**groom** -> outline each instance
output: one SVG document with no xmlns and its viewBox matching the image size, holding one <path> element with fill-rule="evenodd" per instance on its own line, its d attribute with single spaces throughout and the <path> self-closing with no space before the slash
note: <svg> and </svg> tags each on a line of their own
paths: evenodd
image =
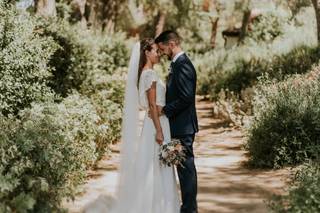
<svg viewBox="0 0 320 213">
<path fill-rule="evenodd" d="M 158 46 L 159 50 L 171 60 L 170 71 L 167 81 L 166 104 L 161 111 L 169 118 L 170 124 L 171 136 L 180 140 L 186 151 L 186 160 L 183 164 L 183 167 L 179 166 L 177 168 L 181 188 L 182 204 L 180 211 L 182 213 L 197 213 L 197 203 L 196 199 L 197 191 L 197 175 L 194 162 L 193 143 L 195 137 L 195 133 L 198 132 L 198 124 L 195 105 L 196 84 L 197 78 L 195 69 L 192 63 L 186 54 L 182 50 L 180 46 L 180 37 L 175 31 L 164 31 L 155 40 Z"/>
</svg>

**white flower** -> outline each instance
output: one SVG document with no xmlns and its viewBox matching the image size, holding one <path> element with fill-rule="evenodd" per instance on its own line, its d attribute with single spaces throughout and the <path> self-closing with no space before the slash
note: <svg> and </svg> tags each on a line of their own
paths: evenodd
<svg viewBox="0 0 320 213">
<path fill-rule="evenodd" d="M 161 151 L 161 154 L 163 158 L 167 158 L 168 154 L 167 152 L 163 151 Z"/>
<path fill-rule="evenodd" d="M 106 125 L 102 124 L 101 126 L 100 124 L 100 128 L 102 131 L 106 131 L 109 127 Z"/>
<path fill-rule="evenodd" d="M 168 149 L 170 152 L 174 151 L 176 149 L 172 146 L 169 146 Z"/>
</svg>

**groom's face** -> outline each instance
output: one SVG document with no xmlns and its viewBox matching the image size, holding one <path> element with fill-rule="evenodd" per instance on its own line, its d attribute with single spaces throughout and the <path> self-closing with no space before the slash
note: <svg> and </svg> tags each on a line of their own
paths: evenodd
<svg viewBox="0 0 320 213">
<path fill-rule="evenodd" d="M 171 59 L 172 61 L 172 57 L 173 53 L 171 48 L 169 44 L 170 43 L 165 43 L 161 42 L 159 43 L 158 44 L 158 48 L 160 51 L 161 55 L 166 55 L 170 61 Z"/>
</svg>

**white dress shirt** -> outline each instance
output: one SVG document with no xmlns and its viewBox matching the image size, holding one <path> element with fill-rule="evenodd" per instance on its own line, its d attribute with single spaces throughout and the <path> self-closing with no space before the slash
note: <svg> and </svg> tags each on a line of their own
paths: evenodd
<svg viewBox="0 0 320 213">
<path fill-rule="evenodd" d="M 172 61 L 173 63 L 183 54 L 185 53 L 182 51 L 178 53 L 174 56 L 174 57 Z"/>
</svg>

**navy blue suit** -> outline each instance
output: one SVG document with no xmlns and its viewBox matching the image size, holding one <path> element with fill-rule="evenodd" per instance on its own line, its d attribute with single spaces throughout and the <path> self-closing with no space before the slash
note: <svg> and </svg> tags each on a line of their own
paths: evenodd
<svg viewBox="0 0 320 213">
<path fill-rule="evenodd" d="M 197 203 L 196 199 L 197 193 L 197 175 L 194 162 L 193 145 L 195 134 L 198 130 L 198 124 L 195 104 L 196 86 L 197 77 L 195 69 L 192 63 L 185 53 L 181 55 L 178 57 L 176 61 L 171 63 L 171 71 L 167 79 L 166 104 L 163 109 L 164 112 L 169 119 L 170 124 L 171 136 L 179 139 L 186 150 L 186 160 L 183 164 L 183 167 L 179 166 L 177 168 L 181 188 L 182 200 L 181 213 L 197 213 Z"/>
</svg>

